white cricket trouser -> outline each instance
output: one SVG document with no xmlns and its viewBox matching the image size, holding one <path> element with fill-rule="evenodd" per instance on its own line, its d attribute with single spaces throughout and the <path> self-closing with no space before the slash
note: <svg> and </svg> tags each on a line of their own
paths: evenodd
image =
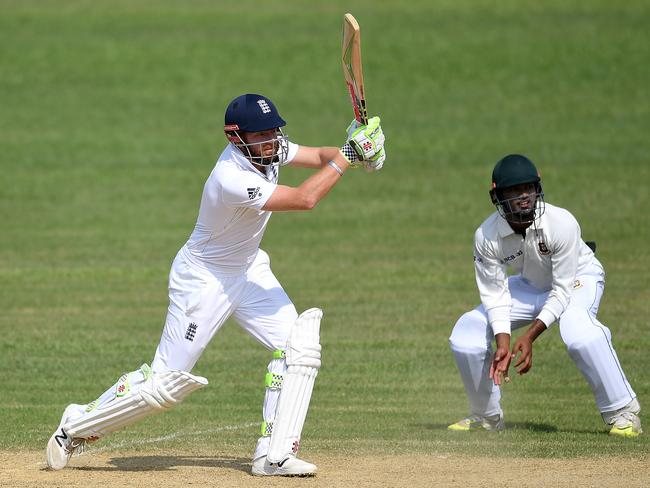
<svg viewBox="0 0 650 488">
<path fill-rule="evenodd" d="M 163 333 L 152 363 L 152 371 L 181 370 L 190 372 L 215 334 L 231 315 L 244 329 L 269 350 L 284 349 L 292 327 L 298 315 L 295 307 L 272 272 L 269 257 L 266 252 L 260 250 L 250 267 L 242 274 L 220 274 L 214 270 L 207 270 L 190 264 L 182 249 L 174 259 L 169 278 L 169 308 Z M 274 419 L 280 389 L 267 388 L 264 400 L 263 413 L 265 419 Z M 268 366 L 270 372 L 282 375 L 286 372 L 285 359 L 272 359 Z M 254 459 L 267 454 L 270 437 L 260 437 L 255 451 Z M 263 384 L 264 375 L 261 371 L 259 384 Z"/>
<path fill-rule="evenodd" d="M 569 305 L 559 319 L 560 333 L 570 356 L 590 385 L 600 412 L 607 412 L 619 409 L 634 399 L 636 395 L 628 382 L 612 345 L 610 330 L 597 320 L 597 314 L 604 287 L 604 273 L 601 267 L 594 263 L 588 273 L 576 277 L 579 283 L 573 290 Z M 494 336 L 488 324 L 486 312 L 482 305 L 462 315 L 455 325 L 450 338 L 450 345 L 460 372 L 469 401 L 471 414 L 488 416 L 500 413 L 500 390 L 488 376 L 492 358 L 492 343 Z M 511 319 L 513 330 L 529 324 L 537 317 L 549 294 L 533 287 L 517 275 L 509 278 L 509 288 L 512 300 Z"/>
</svg>

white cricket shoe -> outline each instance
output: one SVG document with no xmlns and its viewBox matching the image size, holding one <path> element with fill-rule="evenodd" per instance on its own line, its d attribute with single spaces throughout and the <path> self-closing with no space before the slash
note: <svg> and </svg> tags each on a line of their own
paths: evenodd
<svg viewBox="0 0 650 488">
<path fill-rule="evenodd" d="M 317 468 L 315 465 L 292 456 L 287 457 L 285 460 L 278 463 L 270 463 L 265 455 L 253 461 L 251 473 L 256 476 L 312 476 L 316 474 Z"/>
<path fill-rule="evenodd" d="M 640 404 L 636 398 L 625 406 L 615 411 L 602 413 L 603 420 L 611 427 L 609 434 L 624 437 L 636 437 L 642 433 L 641 422 L 638 415 L 640 411 Z"/>
<path fill-rule="evenodd" d="M 70 419 L 79 416 L 79 412 L 85 405 L 71 404 L 64 410 L 59 426 L 49 440 L 46 451 L 47 459 L 47 463 L 50 469 L 57 470 L 63 469 L 68 463 L 71 457 L 75 452 L 79 453 L 84 451 L 86 443 L 86 439 L 73 439 L 69 437 L 63 427 Z"/>
<path fill-rule="evenodd" d="M 485 416 L 472 415 L 448 426 L 448 430 L 453 431 L 473 431 L 477 430 L 496 431 L 501 431 L 505 429 L 505 425 L 503 413 L 492 416 L 484 417 Z"/>
</svg>

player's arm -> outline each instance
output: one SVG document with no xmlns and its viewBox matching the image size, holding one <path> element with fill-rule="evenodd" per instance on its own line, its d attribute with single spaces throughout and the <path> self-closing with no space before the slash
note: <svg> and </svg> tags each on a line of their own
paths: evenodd
<svg viewBox="0 0 650 488">
<path fill-rule="evenodd" d="M 352 165 L 362 164 L 368 172 L 381 170 L 386 157 L 384 145 L 385 137 L 381 126 L 379 117 L 371 117 L 366 125 L 360 125 L 354 119 L 347 129 L 347 141 L 340 149 L 333 147 L 317 147 L 299 146 L 297 153 L 287 166 L 315 169 L 319 169 L 330 162 L 339 150 Z"/>
<path fill-rule="evenodd" d="M 346 142 L 340 150 L 334 147 L 313 147 L 299 146 L 298 151 L 288 165 L 318 169 L 318 172 L 314 174 L 297 187 L 278 185 L 261 209 L 270 211 L 312 210 L 318 203 L 331 189 L 351 166 L 362 160 L 369 171 L 380 170 L 385 160 L 384 143 L 385 139 L 380 123 L 379 117 L 372 117 L 366 127 L 353 124 L 348 128 L 348 137 Z"/>
<path fill-rule="evenodd" d="M 498 386 L 507 375 L 511 357 L 510 350 L 510 341 L 511 329 L 510 320 L 511 298 L 507 284 L 506 266 L 500 262 L 490 240 L 484 236 L 482 228 L 479 228 L 475 234 L 474 259 L 476 280 L 482 302 L 488 316 L 488 322 L 494 333 L 496 345 L 496 350 L 490 368 L 489 376 Z"/>
<path fill-rule="evenodd" d="M 322 147 L 299 146 L 298 150 L 295 156 L 287 166 L 314 169 L 321 169 L 330 161 L 334 159 L 339 151 L 339 148 L 326 146 Z"/>
<path fill-rule="evenodd" d="M 495 248 L 495 243 L 483 234 L 483 229 L 479 228 L 475 234 L 474 257 L 475 277 L 481 300 L 488 317 L 488 322 L 495 336 L 503 333 L 510 336 L 511 330 L 510 315 L 512 303 L 508 285 L 507 267 L 501 261 Z"/>
<path fill-rule="evenodd" d="M 319 171 L 312 175 L 296 188 L 284 185 L 278 185 L 262 208 L 263 210 L 272 211 L 312 210 L 323 197 L 333 188 L 350 166 L 349 162 L 337 148 L 331 148 L 333 151 L 328 151 L 329 148 L 305 148 L 301 146 L 291 164 L 295 163 L 300 154 L 302 149 L 325 149 L 317 155 L 312 151 L 306 151 L 300 160 L 305 167 L 320 167 Z M 321 155 L 325 157 L 326 161 L 320 160 Z M 331 155 L 331 159 L 326 158 Z"/>
<path fill-rule="evenodd" d="M 551 241 L 547 243 L 551 253 L 552 285 L 548 297 L 537 318 L 549 326 L 558 320 L 569 304 L 573 286 L 576 276 L 580 251 L 581 233 L 579 224 L 568 211 L 563 214 L 558 214 L 553 222 Z"/>
</svg>

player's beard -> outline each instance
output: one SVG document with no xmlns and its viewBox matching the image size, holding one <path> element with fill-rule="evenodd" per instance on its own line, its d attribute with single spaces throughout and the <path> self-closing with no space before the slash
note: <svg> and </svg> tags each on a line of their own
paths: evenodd
<svg viewBox="0 0 650 488">
<path fill-rule="evenodd" d="M 535 221 L 538 194 L 534 193 L 525 198 L 519 197 L 515 197 L 501 202 L 505 218 L 509 222 L 516 224 L 529 224 Z M 525 202 L 528 199 L 529 204 L 526 208 L 522 208 L 521 204 Z"/>
<path fill-rule="evenodd" d="M 251 143 L 247 143 L 237 134 L 239 141 L 231 141 L 244 155 L 252 163 L 260 166 L 279 165 L 286 164 L 288 158 L 289 146 L 288 137 L 283 133 L 281 129 L 278 129 L 279 134 L 274 138 L 263 141 Z M 265 155 L 263 149 L 266 144 L 267 148 L 269 144 L 272 144 L 272 151 Z"/>
<path fill-rule="evenodd" d="M 272 142 L 266 141 L 256 144 L 251 147 L 251 159 L 253 163 L 263 166 L 267 166 L 279 162 L 279 140 L 275 139 Z M 263 146 L 268 146 L 269 144 L 273 145 L 265 150 Z"/>
</svg>

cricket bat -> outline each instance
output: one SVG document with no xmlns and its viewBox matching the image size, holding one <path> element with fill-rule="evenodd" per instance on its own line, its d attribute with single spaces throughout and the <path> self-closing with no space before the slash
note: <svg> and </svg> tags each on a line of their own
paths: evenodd
<svg viewBox="0 0 650 488">
<path fill-rule="evenodd" d="M 367 125 L 368 119 L 365 99 L 362 68 L 360 37 L 360 28 L 358 23 L 352 14 L 347 13 L 344 15 L 343 26 L 342 60 L 344 76 L 350 94 L 352 105 L 354 110 L 355 118 L 360 124 Z"/>
</svg>

